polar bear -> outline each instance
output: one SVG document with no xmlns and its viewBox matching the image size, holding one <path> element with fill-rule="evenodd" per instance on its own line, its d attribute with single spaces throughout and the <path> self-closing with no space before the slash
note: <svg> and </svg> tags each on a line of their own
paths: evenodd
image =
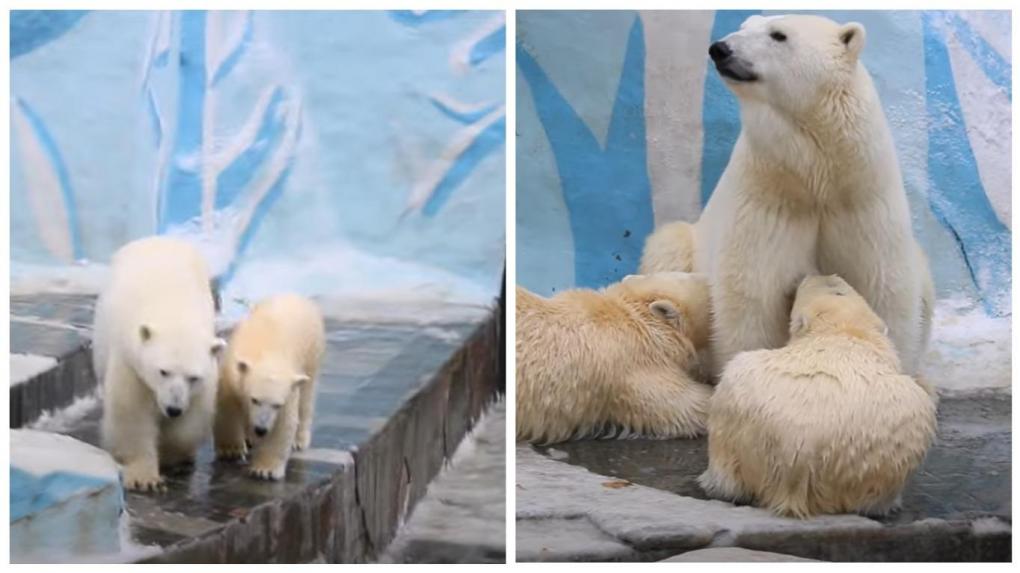
<svg viewBox="0 0 1020 573">
<path fill-rule="evenodd" d="M 639 267 L 639 274 L 650 274 L 668 272 L 693 272 L 695 246 L 694 241 L 694 228 L 689 222 L 675 221 L 663 225 L 657 228 L 646 239 Z"/>
<path fill-rule="evenodd" d="M 876 90 L 859 57 L 865 42 L 865 30 L 859 23 L 838 24 L 819 16 L 750 17 L 736 32 L 711 45 L 709 52 L 721 77 L 739 100 L 742 129 L 728 164 L 695 228 L 696 242 L 694 270 L 709 275 L 713 309 L 713 341 L 719 369 L 739 351 L 781 347 L 787 339 L 786 323 L 792 294 L 801 278 L 811 274 L 839 274 L 860 292 L 886 324 L 907 372 L 916 373 L 924 347 L 925 305 L 921 302 L 930 276 L 912 235 L 910 214 L 893 141 Z"/>
<path fill-rule="evenodd" d="M 291 451 L 305 449 L 310 445 L 317 378 L 325 346 L 325 329 L 321 312 L 314 302 L 295 294 L 281 294 L 259 302 L 232 333 L 221 370 L 214 435 L 217 457 L 221 459 L 236 459 L 247 455 L 247 443 L 254 444 L 249 474 L 259 479 L 276 480 L 283 479 Z"/>
<path fill-rule="evenodd" d="M 698 481 L 711 496 L 734 500 L 753 500 L 781 515 L 807 517 L 812 515 L 851 512 L 880 515 L 895 509 L 908 476 L 920 465 L 936 432 L 936 405 L 926 386 L 901 372 L 900 361 L 883 323 L 858 293 L 838 276 L 810 276 L 798 286 L 790 322 L 791 342 L 782 349 L 742 352 L 727 365 L 710 403 L 708 423 L 709 445 L 709 468 Z"/>
<path fill-rule="evenodd" d="M 123 479 L 126 489 L 158 491 L 164 489 L 159 467 L 192 462 L 199 446 L 209 436 L 214 412 L 217 383 L 217 358 L 225 343 L 216 336 L 214 303 L 208 269 L 199 251 L 186 243 L 160 236 L 137 240 L 122 247 L 113 255 L 109 281 L 96 302 L 93 332 L 93 365 L 103 391 L 102 444 L 122 466 Z"/>
<path fill-rule="evenodd" d="M 632 275 L 602 291 L 568 290 L 546 300 L 517 286 L 516 319 L 516 370 L 517 438 L 543 444 L 587 437 L 627 436 L 661 438 L 692 437 L 703 433 L 705 413 L 712 387 L 699 382 L 700 353 L 707 348 L 709 315 L 708 290 L 704 277 L 685 273 L 664 273 L 646 276 Z"/>
</svg>

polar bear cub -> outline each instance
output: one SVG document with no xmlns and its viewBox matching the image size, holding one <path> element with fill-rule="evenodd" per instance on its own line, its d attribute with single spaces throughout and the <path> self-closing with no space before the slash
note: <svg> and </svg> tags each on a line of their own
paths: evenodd
<svg viewBox="0 0 1020 573">
<path fill-rule="evenodd" d="M 640 274 L 650 274 L 666 272 L 693 272 L 695 246 L 694 227 L 689 223 L 681 221 L 675 221 L 664 224 L 657 228 L 646 239 L 639 268 Z"/>
<path fill-rule="evenodd" d="M 113 255 L 109 281 L 97 300 L 94 319 L 93 358 L 95 373 L 103 388 L 102 444 L 122 466 L 122 477 L 127 490 L 162 490 L 165 486 L 158 470 L 163 466 L 192 462 L 199 446 L 209 437 L 214 413 L 217 382 L 217 358 L 225 342 L 216 337 L 214 302 L 207 265 L 198 251 L 186 243 L 163 237 L 150 237 L 126 244 Z"/>
<path fill-rule="evenodd" d="M 922 302 L 930 275 L 912 237 L 910 212 L 893 139 L 876 89 L 860 58 L 866 40 L 865 28 L 857 23 L 840 24 L 815 15 L 750 17 L 739 30 L 712 44 L 708 50 L 718 72 L 740 103 L 741 132 L 726 167 L 696 226 L 694 271 L 708 273 L 712 291 L 714 348 L 720 369 L 740 351 L 781 347 L 786 341 L 789 298 L 804 275 L 836 273 L 856 288 L 888 326 L 906 373 L 916 373 L 924 350 L 926 310 Z"/>
<path fill-rule="evenodd" d="M 684 273 L 666 273 L 644 276 L 631 276 L 601 291 L 569 290 L 546 300 L 518 286 L 516 309 L 517 328 L 516 343 L 517 439 L 543 443 L 612 435 L 661 438 L 692 437 L 702 433 L 710 386 L 698 382 L 700 353 L 707 348 L 709 312 L 707 285 L 703 276 Z"/>
<path fill-rule="evenodd" d="M 803 280 L 797 291 L 790 323 L 791 341 L 785 348 L 741 353 L 728 364 L 710 402 L 708 426 L 709 440 L 709 466 L 698 481 L 711 496 L 734 500 L 753 500 L 779 514 L 799 517 L 848 512 L 883 514 L 898 507 L 901 492 L 909 475 L 920 465 L 936 432 L 936 406 L 926 387 L 901 372 L 900 362 L 882 321 L 859 294 L 838 276 L 812 276 Z"/>
<path fill-rule="evenodd" d="M 222 366 L 214 433 L 217 458 L 234 460 L 249 453 L 247 443 L 254 444 L 249 473 L 260 479 L 278 480 L 283 478 L 291 451 L 305 449 L 310 445 L 317 377 L 325 346 L 325 331 L 322 315 L 315 303 L 299 295 L 285 294 L 272 297 L 257 304 L 246 318 L 233 331 Z"/>
</svg>

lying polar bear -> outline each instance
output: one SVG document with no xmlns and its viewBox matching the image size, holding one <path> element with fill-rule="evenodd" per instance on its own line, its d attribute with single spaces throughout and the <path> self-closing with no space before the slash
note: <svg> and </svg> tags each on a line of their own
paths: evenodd
<svg viewBox="0 0 1020 573">
<path fill-rule="evenodd" d="M 733 500 L 753 500 L 779 514 L 799 517 L 848 512 L 883 514 L 899 506 L 899 496 L 909 475 L 919 466 L 936 432 L 936 406 L 928 388 L 901 372 L 900 362 L 883 323 L 860 295 L 838 276 L 811 276 L 798 287 L 790 323 L 791 341 L 785 348 L 740 353 L 728 364 L 710 402 L 708 426 L 709 442 L 709 468 L 698 481 L 711 496 Z"/>
<path fill-rule="evenodd" d="M 704 433 L 705 408 L 712 388 L 695 380 L 707 346 L 709 313 L 708 294 L 704 277 L 685 273 L 668 273 L 645 276 L 631 276 L 601 291 L 569 290 L 545 300 L 518 286 L 516 310 L 517 439 L 543 443 L 620 434 L 659 438 L 691 437 Z"/>
</svg>

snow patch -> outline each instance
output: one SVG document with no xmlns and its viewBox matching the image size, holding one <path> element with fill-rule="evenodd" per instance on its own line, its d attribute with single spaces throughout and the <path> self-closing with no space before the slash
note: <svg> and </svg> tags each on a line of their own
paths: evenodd
<svg viewBox="0 0 1020 573">
<path fill-rule="evenodd" d="M 932 340 L 924 360 L 922 373 L 932 385 L 940 390 L 952 392 L 982 389 L 1011 389 L 1011 317 L 989 317 L 980 304 L 962 295 L 958 295 L 937 301 L 933 319 Z"/>
<path fill-rule="evenodd" d="M 46 356 L 12 353 L 10 356 L 10 385 L 13 386 L 23 383 L 44 372 L 56 366 L 57 362 L 55 358 Z"/>
<path fill-rule="evenodd" d="M 119 477 L 117 466 L 109 454 L 103 450 L 65 435 L 28 429 L 17 429 L 10 432 L 10 441 L 12 466 L 39 477 L 58 472 L 70 472 L 109 481 L 117 481 Z"/>
<path fill-rule="evenodd" d="M 77 426 L 80 421 L 90 412 L 99 406 L 99 392 L 79 398 L 63 409 L 46 410 L 38 419 L 28 426 L 30 429 L 51 432 L 66 432 Z"/>
</svg>

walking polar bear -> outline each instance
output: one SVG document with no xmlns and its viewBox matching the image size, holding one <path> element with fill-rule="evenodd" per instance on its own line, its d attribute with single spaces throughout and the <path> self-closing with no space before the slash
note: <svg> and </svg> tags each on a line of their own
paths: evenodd
<svg viewBox="0 0 1020 573">
<path fill-rule="evenodd" d="M 217 388 L 217 358 L 225 343 L 215 335 L 214 296 L 210 289 L 209 270 L 200 253 L 185 242 L 154 236 L 129 243 L 116 252 L 112 260 L 110 280 L 98 298 L 94 315 L 93 358 L 95 373 L 103 388 L 102 444 L 122 467 L 123 482 L 127 489 L 156 491 L 164 489 L 159 467 L 193 462 L 198 448 L 210 435 Z"/>
<path fill-rule="evenodd" d="M 214 437 L 218 459 L 233 459 L 244 457 L 248 452 L 248 443 L 254 445 L 249 474 L 259 479 L 278 480 L 284 477 L 291 450 L 304 450 L 310 446 L 317 377 L 325 347 L 325 329 L 321 312 L 312 301 L 295 294 L 283 294 L 261 301 L 233 331 L 221 370 Z"/>
<path fill-rule="evenodd" d="M 517 286 L 516 319 L 516 370 L 517 438 L 538 443 L 550 443 L 587 437 L 640 436 L 659 438 L 692 437 L 704 433 L 705 415 L 711 387 L 698 381 L 702 354 L 707 349 L 709 322 L 708 289 L 704 277 L 683 273 L 667 273 L 647 276 L 631 276 L 600 291 L 569 290 L 546 300 Z"/>
<path fill-rule="evenodd" d="M 804 275 L 837 273 L 860 292 L 886 324 L 907 372 L 916 373 L 930 327 L 933 290 L 926 260 L 912 235 L 910 214 L 894 145 L 876 90 L 859 57 L 865 42 L 865 29 L 857 22 L 841 25 L 819 16 L 750 17 L 736 32 L 711 45 L 710 54 L 720 75 L 739 100 L 742 129 L 727 167 L 693 232 L 693 270 L 709 276 L 713 309 L 713 350 L 717 372 L 739 351 L 781 347 L 786 341 L 791 294 Z"/>
<path fill-rule="evenodd" d="M 936 433 L 936 405 L 931 389 L 901 372 L 900 362 L 883 323 L 859 294 L 837 276 L 806 277 L 797 291 L 790 322 L 791 342 L 781 349 L 743 352 L 728 364 L 710 402 L 708 425 L 709 441 L 709 468 L 698 481 L 711 496 L 734 500 L 753 500 L 779 514 L 797 517 L 848 512 L 884 514 L 898 506 L 900 493 L 911 473 L 920 465 Z"/>
</svg>

